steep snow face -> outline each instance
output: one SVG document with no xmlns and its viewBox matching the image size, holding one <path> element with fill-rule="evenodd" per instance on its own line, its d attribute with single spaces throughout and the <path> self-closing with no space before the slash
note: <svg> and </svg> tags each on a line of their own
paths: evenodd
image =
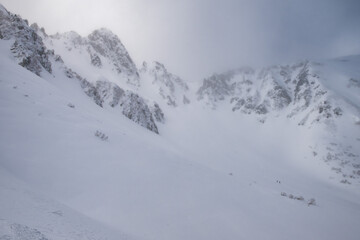
<svg viewBox="0 0 360 240">
<path fill-rule="evenodd" d="M 12 39 L 13 43 L 11 46 L 11 50 L 18 64 L 24 67 L 33 72 L 39 76 L 44 70 L 50 73 L 52 72 L 51 64 L 49 60 L 49 55 L 55 54 L 51 51 L 48 51 L 45 47 L 42 41 L 41 37 L 38 36 L 35 31 L 28 26 L 28 22 L 17 15 L 9 13 L 1 4 L 0 6 L 0 39 L 8 40 Z"/>
<path fill-rule="evenodd" d="M 185 81 L 179 77 L 171 73 L 166 69 L 164 65 L 158 62 L 153 62 L 150 64 L 144 61 L 142 68 L 140 69 L 141 77 L 141 87 L 140 91 L 147 95 L 153 99 L 159 99 L 159 101 L 164 102 L 166 105 L 174 107 L 181 105 L 185 105 L 190 103 L 189 88 Z"/>
</svg>

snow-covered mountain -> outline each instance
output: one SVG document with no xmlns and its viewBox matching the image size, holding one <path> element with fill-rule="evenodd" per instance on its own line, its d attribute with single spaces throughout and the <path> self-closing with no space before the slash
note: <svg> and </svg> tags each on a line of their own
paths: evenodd
<svg viewBox="0 0 360 240">
<path fill-rule="evenodd" d="M 158 104 L 152 101 L 146 100 L 133 91 L 131 87 L 135 89 L 139 84 L 139 75 L 137 70 L 129 55 L 117 36 L 108 30 L 104 29 L 97 30 L 90 34 L 87 38 L 83 38 L 74 32 L 66 33 L 62 35 L 48 36 L 43 28 L 41 30 L 36 23 L 29 27 L 27 22 L 16 15 L 9 13 L 3 6 L 1 9 L 1 35 L 3 40 L 15 40 L 11 47 L 11 51 L 19 64 L 36 74 L 45 78 L 60 78 L 66 77 L 79 81 L 83 90 L 95 103 L 101 107 L 109 106 L 113 108 L 119 108 L 122 113 L 127 117 L 142 126 L 156 133 L 159 133 L 155 121 L 164 122 L 163 114 Z M 62 55 L 54 54 L 55 50 Z M 101 67 L 103 71 L 97 69 Z"/>
<path fill-rule="evenodd" d="M 307 123 L 309 118 L 311 118 L 311 123 L 318 122 L 322 120 L 342 116 L 343 110 L 337 105 L 341 104 L 332 100 L 333 95 L 328 88 L 324 86 L 323 81 L 326 80 L 321 73 L 320 63 L 305 61 L 293 65 L 275 66 L 257 70 L 246 68 L 231 71 L 221 74 L 215 74 L 208 78 L 203 80 L 203 84 L 197 92 L 198 99 L 204 101 L 215 109 L 218 102 L 225 101 L 232 107 L 232 111 L 239 111 L 246 114 L 253 114 L 263 115 L 265 119 L 268 114 L 274 113 L 279 116 L 283 115 L 289 118 L 305 112 L 306 116 L 298 124 L 303 125 Z"/>
<path fill-rule="evenodd" d="M 185 105 L 190 103 L 189 94 L 189 88 L 185 81 L 179 77 L 169 72 L 164 65 L 160 63 L 156 61 L 150 64 L 143 62 L 143 66 L 140 70 L 141 76 L 143 80 L 142 83 L 142 89 L 145 95 L 149 94 L 152 99 L 159 99 L 158 102 L 165 102 L 167 105 L 175 107 L 181 105 Z"/>
<path fill-rule="evenodd" d="M 330 60 L 304 61 L 294 64 L 273 66 L 260 69 L 245 67 L 207 77 L 195 88 L 190 88 L 185 80 L 169 71 L 159 62 L 145 63 L 138 68 L 117 35 L 106 29 L 96 30 L 85 38 L 74 32 L 50 35 L 36 24 L 31 25 L 19 16 L 10 13 L 0 4 L 0 239 L 131 239 L 198 239 L 357 239 L 360 233 L 358 226 L 360 219 L 360 56 L 351 56 Z"/>
<path fill-rule="evenodd" d="M 107 77 L 121 85 L 125 83 L 131 86 L 137 87 L 140 84 L 138 71 L 135 65 L 124 46 L 118 37 L 109 30 L 104 28 L 100 29 L 94 31 L 86 37 L 82 37 L 74 31 L 61 34 L 57 34 L 53 36 L 49 36 L 35 24 L 31 26 L 41 36 L 42 36 L 48 49 L 53 49 L 61 55 L 66 64 L 73 66 L 75 71 L 81 75 L 93 81 L 100 77 Z M 81 62 L 77 62 L 75 59 L 81 59 Z"/>
<path fill-rule="evenodd" d="M 292 65 L 276 66 L 260 69 L 244 68 L 233 70 L 220 74 L 215 74 L 205 79 L 197 92 L 197 99 L 214 109 L 223 108 L 230 110 L 236 114 L 254 115 L 259 122 L 264 123 L 269 119 L 286 119 L 299 125 L 298 131 L 302 131 L 304 127 L 311 129 L 326 140 L 319 141 L 316 146 L 310 146 L 315 158 L 320 158 L 328 162 L 332 170 L 343 176 L 342 182 L 347 183 L 360 177 L 358 173 L 359 149 L 358 127 L 359 123 L 360 90 L 358 84 L 358 77 L 359 55 L 345 58 L 322 62 L 308 61 L 303 61 Z M 323 154 L 318 155 L 318 149 L 322 149 Z M 319 134 L 317 129 L 321 129 Z"/>
</svg>

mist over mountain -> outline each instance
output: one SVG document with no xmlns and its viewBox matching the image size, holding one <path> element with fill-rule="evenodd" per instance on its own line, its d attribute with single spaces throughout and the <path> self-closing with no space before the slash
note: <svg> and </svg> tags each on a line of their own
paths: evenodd
<svg viewBox="0 0 360 240">
<path fill-rule="evenodd" d="M 206 75 L 194 81 L 169 70 L 166 63 L 151 61 L 136 62 L 122 39 L 109 28 L 101 27 L 84 36 L 74 31 L 51 34 L 40 23 L 32 23 L 0 6 L 0 240 L 32 239 L 36 240 L 57 239 L 287 239 L 357 239 L 360 233 L 358 226 L 360 219 L 360 54 L 326 59 L 317 58 L 259 67 L 242 66 L 241 61 L 230 64 L 229 70 Z"/>
<path fill-rule="evenodd" d="M 79 0 L 75 1 L 67 0 L 0 0 L 11 11 L 18 14 L 32 22 L 38 22 L 51 35 L 72 30 L 76 31 L 82 36 L 86 36 L 96 29 L 106 27 L 118 35 L 130 54 L 135 63 L 140 67 L 144 60 L 149 61 L 155 60 L 164 63 L 170 71 L 179 75 L 188 81 L 197 81 L 216 72 L 223 72 L 241 66 L 263 67 L 275 64 L 286 64 L 303 59 L 326 59 L 355 54 L 360 54 L 360 31 L 358 27 L 360 6 L 359 1 L 355 0 L 340 1 L 336 0 L 319 0 L 315 2 L 310 0 L 297 0 L 289 1 L 275 0 L 271 1 L 263 0 L 185 0 L 181 1 L 173 0 L 154 0 L 150 2 L 146 0 L 105 0 L 101 1 L 93 0 Z"/>
</svg>

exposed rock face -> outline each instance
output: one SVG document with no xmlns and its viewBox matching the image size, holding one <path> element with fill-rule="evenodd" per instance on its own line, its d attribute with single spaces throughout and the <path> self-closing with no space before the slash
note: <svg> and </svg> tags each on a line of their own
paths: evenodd
<svg viewBox="0 0 360 240">
<path fill-rule="evenodd" d="M 35 32 L 40 33 L 41 33 L 40 36 L 43 37 L 48 37 L 47 33 L 46 33 L 44 28 L 42 27 L 40 28 L 37 23 L 32 23 L 30 27 L 33 29 L 34 29 Z"/>
<path fill-rule="evenodd" d="M 61 39 L 65 41 L 66 46 L 67 50 L 71 51 L 73 49 L 71 48 L 76 48 L 86 44 L 86 39 L 74 31 L 69 31 L 71 32 L 68 32 L 61 34 L 58 33 L 54 35 L 48 36 L 51 39 Z"/>
<path fill-rule="evenodd" d="M 153 107 L 151 109 L 153 115 L 156 121 L 159 122 L 164 123 L 165 121 L 165 117 L 163 112 L 157 103 L 154 103 Z"/>
<path fill-rule="evenodd" d="M 126 91 L 121 88 L 117 85 L 105 80 L 101 80 L 96 82 L 95 90 L 96 94 L 92 96 L 98 96 L 101 100 L 101 105 L 106 104 L 112 107 L 120 107 L 124 115 L 133 121 L 146 128 L 156 133 L 159 133 L 156 125 L 154 119 L 160 122 L 164 122 L 164 115 L 162 111 L 158 105 L 154 103 L 154 107 L 149 107 L 147 101 L 137 94 L 131 91 Z"/>
<path fill-rule="evenodd" d="M 122 113 L 127 117 L 133 121 L 146 128 L 156 133 L 159 133 L 151 112 L 149 108 L 145 102 L 143 98 L 136 94 L 131 92 L 127 92 L 126 97 L 122 99 L 120 105 L 122 108 Z"/>
<path fill-rule="evenodd" d="M 145 100 L 137 94 L 130 91 L 126 91 L 121 88 L 117 85 L 108 81 L 104 80 L 97 81 L 95 85 L 89 82 L 70 69 L 66 69 L 65 73 L 69 78 L 73 78 L 79 80 L 83 90 L 95 103 L 101 107 L 104 107 L 106 104 L 112 107 L 120 107 L 123 114 L 128 118 L 138 124 L 158 134 L 158 129 L 154 119 L 159 122 L 164 122 L 164 115 L 160 107 L 155 103 L 151 110 Z"/>
<path fill-rule="evenodd" d="M 214 103 L 225 99 L 225 97 L 230 96 L 234 94 L 235 86 L 231 81 L 234 76 L 235 76 L 235 72 L 234 71 L 230 71 L 222 74 L 216 74 L 216 73 L 211 76 L 210 77 L 203 80 L 203 84 L 199 89 L 197 92 L 198 98 L 198 100 L 201 100 L 205 98 L 210 102 L 214 102 Z"/>
<path fill-rule="evenodd" d="M 102 67 L 102 63 L 101 59 L 98 54 L 94 53 L 91 49 L 92 48 L 88 47 L 88 51 L 90 55 L 91 63 L 94 66 L 100 68 Z"/>
<path fill-rule="evenodd" d="M 105 80 L 101 81 L 97 81 L 96 84 L 96 89 L 99 94 L 101 98 L 105 102 L 112 107 L 114 107 L 118 105 L 120 101 L 125 95 L 125 91 L 115 84 L 107 81 Z"/>
<path fill-rule="evenodd" d="M 101 29 L 93 31 L 87 38 L 87 43 L 94 49 L 96 53 L 110 60 L 112 63 L 115 69 L 119 74 L 122 73 L 128 77 L 128 83 L 138 86 L 139 84 L 139 75 L 137 69 L 135 65 L 124 46 L 116 35 L 109 30 L 102 27 Z"/>
<path fill-rule="evenodd" d="M 334 105 L 330 99 L 327 92 L 320 82 L 319 77 L 313 69 L 312 63 L 306 61 L 290 66 L 274 66 L 258 70 L 257 71 L 249 68 L 245 68 L 226 72 L 222 74 L 215 74 L 204 80 L 202 85 L 197 92 L 198 100 L 203 101 L 215 109 L 220 101 L 228 101 L 232 106 L 232 111 L 239 111 L 246 114 L 253 114 L 265 115 L 274 112 L 285 114 L 290 118 L 304 112 L 306 113 L 305 117 L 298 123 L 301 125 L 307 124 L 309 118 L 314 119 L 310 122 L 312 123 L 333 117 L 338 117 L 342 115 L 342 109 Z"/>
<path fill-rule="evenodd" d="M 80 83 L 81 87 L 86 94 L 87 95 L 94 100 L 95 103 L 101 107 L 103 107 L 104 97 L 100 95 L 100 93 L 96 87 L 78 74 L 70 69 L 69 69 L 65 67 L 65 74 L 68 78 L 77 79 Z"/>
<path fill-rule="evenodd" d="M 11 50 L 14 56 L 17 60 L 19 64 L 27 69 L 40 76 L 42 71 L 44 70 L 52 74 L 52 68 L 51 63 L 49 60 L 49 56 L 55 54 L 51 51 L 48 51 L 44 45 L 41 37 L 39 37 L 33 29 L 28 26 L 28 22 L 24 20 L 18 15 L 9 13 L 4 7 L 0 5 L 0 39 L 9 40 L 15 40 L 11 47 Z"/>
<path fill-rule="evenodd" d="M 145 75 L 150 80 L 153 85 L 157 87 L 159 94 L 166 103 L 167 105 L 175 107 L 180 105 L 181 103 L 185 104 L 189 104 L 190 102 L 189 98 L 186 96 L 189 90 L 188 85 L 179 77 L 169 72 L 164 65 L 156 61 L 150 64 L 143 62 L 143 66 L 140 71 L 143 77 Z"/>
</svg>

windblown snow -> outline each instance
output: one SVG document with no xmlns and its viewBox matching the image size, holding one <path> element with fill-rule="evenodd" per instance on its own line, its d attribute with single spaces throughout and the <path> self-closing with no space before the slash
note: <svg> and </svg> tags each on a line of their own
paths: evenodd
<svg viewBox="0 0 360 240">
<path fill-rule="evenodd" d="M 140 239 L 149 240 L 174 239 L 359 239 L 360 232 L 360 55 L 328 60 L 305 61 L 256 69 L 245 67 L 211 75 L 193 84 L 168 71 L 164 65 L 156 61 L 137 67 L 118 36 L 106 29 L 99 29 L 85 37 L 73 32 L 50 36 L 36 24 L 30 25 L 20 16 L 10 13 L 0 4 L 0 240 L 31 239 L 35 240 L 56 239 Z"/>
</svg>

